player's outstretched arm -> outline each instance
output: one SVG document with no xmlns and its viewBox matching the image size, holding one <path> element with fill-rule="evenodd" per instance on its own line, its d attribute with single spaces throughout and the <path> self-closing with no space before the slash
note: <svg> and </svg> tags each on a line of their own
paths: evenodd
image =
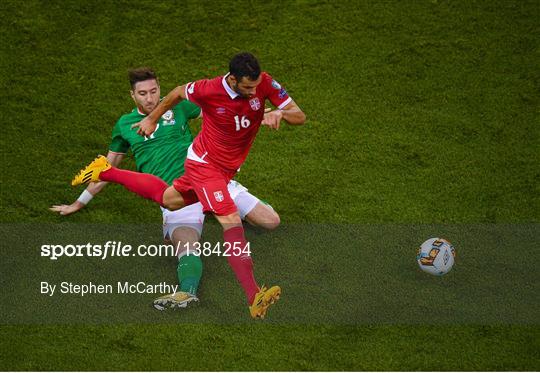
<svg viewBox="0 0 540 373">
<path fill-rule="evenodd" d="M 178 104 L 181 100 L 185 99 L 185 85 L 182 85 L 175 88 L 167 95 L 151 113 L 140 122 L 135 124 L 130 127 L 133 128 L 138 128 L 137 134 L 144 136 L 148 136 L 152 134 L 155 130 L 159 119 L 163 114 Z"/>
<path fill-rule="evenodd" d="M 293 101 L 289 102 L 284 108 L 271 111 L 265 113 L 264 118 L 262 122 L 263 125 L 267 125 L 274 129 L 279 129 L 281 119 L 292 125 L 300 125 L 304 124 L 306 120 L 306 116 L 296 103 Z"/>
<path fill-rule="evenodd" d="M 80 210 L 85 207 L 88 202 L 106 186 L 107 182 L 102 181 L 90 183 L 88 187 L 82 193 L 76 201 L 69 205 L 54 205 L 49 208 L 51 211 L 56 212 L 64 216 L 72 214 Z M 124 157 L 124 154 L 109 152 L 107 158 L 110 164 L 116 167 L 120 164 Z"/>
<path fill-rule="evenodd" d="M 283 120 L 292 125 L 303 125 L 306 120 L 306 115 L 293 100 L 283 108 L 281 110 L 283 114 Z"/>
</svg>

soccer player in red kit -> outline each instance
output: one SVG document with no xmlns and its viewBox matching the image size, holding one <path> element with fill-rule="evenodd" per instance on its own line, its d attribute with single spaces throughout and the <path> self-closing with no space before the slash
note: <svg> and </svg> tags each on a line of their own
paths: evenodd
<svg viewBox="0 0 540 373">
<path fill-rule="evenodd" d="M 155 131 L 158 120 L 167 111 L 183 99 L 190 100 L 202 108 L 203 122 L 201 130 L 188 150 L 184 175 L 175 181 L 171 187 L 156 176 L 118 169 L 109 165 L 104 157 L 99 157 L 76 176 L 71 184 L 76 185 L 86 182 L 101 180 L 120 184 L 145 198 L 153 200 L 171 211 L 200 201 L 205 212 L 212 212 L 224 229 L 224 247 L 244 248 L 246 244 L 242 223 L 236 207 L 228 192 L 227 185 L 245 160 L 261 124 L 277 130 L 282 119 L 291 124 L 301 125 L 305 122 L 305 115 L 283 88 L 265 72 L 261 72 L 257 59 L 251 53 L 240 53 L 233 57 L 229 65 L 229 73 L 223 76 L 193 82 L 174 88 L 149 115 L 132 127 L 142 136 L 149 136 Z M 245 292 L 252 317 L 263 318 L 269 306 L 279 299 L 282 290 L 276 285 L 268 289 L 258 287 L 253 274 L 253 264 L 249 251 L 237 250 L 240 254 L 227 256 L 229 263 Z M 265 112 L 266 98 L 275 106 L 276 110 Z"/>
</svg>

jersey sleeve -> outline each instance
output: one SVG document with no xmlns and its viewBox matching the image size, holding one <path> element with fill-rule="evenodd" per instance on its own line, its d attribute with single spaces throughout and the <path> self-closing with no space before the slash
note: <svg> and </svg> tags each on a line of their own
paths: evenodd
<svg viewBox="0 0 540 373">
<path fill-rule="evenodd" d="M 265 73 L 264 79 L 266 92 L 267 92 L 267 97 L 273 105 L 280 109 L 281 109 L 290 103 L 292 99 L 288 94 L 286 90 L 275 80 L 268 74 Z"/>
<path fill-rule="evenodd" d="M 180 108 L 184 114 L 187 119 L 193 119 L 198 118 L 201 112 L 201 111 L 200 107 L 193 103 L 187 100 L 183 100 L 180 104 Z"/>
<path fill-rule="evenodd" d="M 210 82 L 207 78 L 203 80 L 200 80 L 186 84 L 185 93 L 187 100 L 199 106 L 199 107 L 203 107 L 205 102 L 205 97 L 208 96 L 209 90 L 210 92 L 209 83 Z"/>
<path fill-rule="evenodd" d="M 128 143 L 122 135 L 120 127 L 120 121 L 118 121 L 115 125 L 112 132 L 112 137 L 111 142 L 109 148 L 109 150 L 116 153 L 119 153 L 126 154 L 130 146 L 129 141 Z"/>
</svg>

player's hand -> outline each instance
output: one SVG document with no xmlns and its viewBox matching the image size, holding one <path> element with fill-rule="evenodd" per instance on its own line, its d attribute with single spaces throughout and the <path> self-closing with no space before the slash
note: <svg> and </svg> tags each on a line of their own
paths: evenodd
<svg viewBox="0 0 540 373">
<path fill-rule="evenodd" d="M 283 117 L 283 112 L 280 110 L 272 110 L 274 111 L 265 112 L 264 117 L 261 123 L 262 125 L 266 125 L 273 129 L 279 129 L 281 120 Z"/>
<path fill-rule="evenodd" d="M 130 129 L 137 128 L 138 128 L 137 133 L 142 136 L 149 136 L 155 131 L 157 124 L 158 123 L 151 121 L 147 115 L 141 122 L 132 125 Z"/>
<path fill-rule="evenodd" d="M 54 205 L 48 209 L 54 212 L 58 212 L 61 215 L 69 215 L 74 213 L 78 211 L 84 207 L 85 205 L 79 201 L 78 200 L 73 203 L 74 204 L 68 205 Z"/>
</svg>

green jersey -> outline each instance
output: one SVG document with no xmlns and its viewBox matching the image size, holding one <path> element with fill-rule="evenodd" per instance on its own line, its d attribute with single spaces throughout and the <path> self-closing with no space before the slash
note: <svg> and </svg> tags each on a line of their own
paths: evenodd
<svg viewBox="0 0 540 373">
<path fill-rule="evenodd" d="M 118 153 L 125 153 L 131 148 L 138 171 L 155 175 L 159 177 L 169 184 L 184 173 L 184 162 L 187 154 L 187 150 L 193 139 L 191 132 L 188 125 L 188 120 L 196 118 L 200 115 L 201 109 L 187 100 L 183 100 L 172 109 L 166 112 L 159 120 L 155 132 L 146 137 L 137 134 L 137 128 L 131 129 L 132 125 L 141 121 L 146 115 L 140 113 L 137 107 L 131 113 L 123 115 L 115 124 L 112 134 L 112 139 L 109 150 Z"/>
</svg>

